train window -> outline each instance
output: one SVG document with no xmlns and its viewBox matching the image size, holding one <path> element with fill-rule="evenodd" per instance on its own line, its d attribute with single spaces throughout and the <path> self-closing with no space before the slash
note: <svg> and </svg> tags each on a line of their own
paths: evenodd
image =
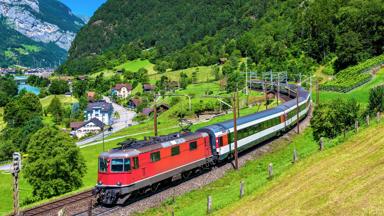
<svg viewBox="0 0 384 216">
<path fill-rule="evenodd" d="M 171 156 L 179 155 L 180 153 L 180 147 L 178 146 L 174 146 L 176 147 L 172 147 L 171 150 Z"/>
<path fill-rule="evenodd" d="M 107 160 L 103 158 L 99 158 L 99 171 L 102 172 L 106 172 L 107 170 Z"/>
<path fill-rule="evenodd" d="M 154 152 L 150 154 L 151 161 L 154 162 L 161 160 L 160 159 L 160 151 L 156 151 L 158 152 Z"/>
<path fill-rule="evenodd" d="M 195 141 L 190 143 L 189 144 L 189 148 L 190 150 L 194 150 L 197 149 L 197 142 Z"/>
<path fill-rule="evenodd" d="M 138 157 L 133 157 L 133 169 L 138 169 L 139 167 L 139 161 Z"/>
<path fill-rule="evenodd" d="M 111 171 L 114 172 L 122 172 L 123 170 L 124 164 L 124 160 L 122 159 L 112 159 L 111 164 Z"/>
<path fill-rule="evenodd" d="M 123 167 L 124 172 L 127 172 L 131 170 L 131 162 L 129 158 L 125 158 L 124 161 L 124 169 Z"/>
<path fill-rule="evenodd" d="M 218 143 L 219 147 L 222 147 L 223 145 L 223 137 L 219 137 L 218 139 Z"/>
</svg>

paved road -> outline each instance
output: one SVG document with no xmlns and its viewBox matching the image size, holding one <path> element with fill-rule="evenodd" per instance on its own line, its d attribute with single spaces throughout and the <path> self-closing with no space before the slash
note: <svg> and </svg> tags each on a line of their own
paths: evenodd
<svg viewBox="0 0 384 216">
<path fill-rule="evenodd" d="M 114 110 L 114 112 L 118 112 L 119 113 L 119 117 L 118 119 L 114 119 L 114 121 L 112 125 L 113 130 L 111 131 L 105 131 L 104 134 L 104 138 L 131 125 L 133 125 L 133 120 L 136 115 L 136 113 L 128 110 L 122 106 L 119 105 L 115 103 L 112 103 Z M 104 139 L 103 138 L 103 133 L 101 133 L 94 136 L 78 142 L 76 144 L 79 146 L 85 145 L 96 141 Z M 107 97 L 103 97 L 104 100 L 110 103 L 111 103 L 111 99 Z"/>
<path fill-rule="evenodd" d="M 0 171 L 7 171 L 11 170 L 12 165 L 10 164 L 4 164 L 6 165 L 1 165 L 0 167 Z"/>
</svg>

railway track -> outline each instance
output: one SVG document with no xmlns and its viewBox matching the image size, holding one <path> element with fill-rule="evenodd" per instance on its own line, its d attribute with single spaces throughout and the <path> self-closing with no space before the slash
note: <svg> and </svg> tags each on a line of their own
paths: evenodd
<svg viewBox="0 0 384 216">
<path fill-rule="evenodd" d="M 143 196 L 134 198 L 124 205 L 111 207 L 110 208 L 102 206 L 93 206 L 90 210 L 90 202 L 93 196 L 92 194 L 92 190 L 88 190 L 77 194 L 60 199 L 38 206 L 22 211 L 22 216 L 45 215 L 57 215 L 57 212 L 66 207 L 65 215 L 87 216 L 88 215 L 98 216 L 109 215 L 128 215 L 134 212 L 140 211 L 157 205 L 168 198 L 180 195 L 193 189 L 196 189 L 209 183 L 223 176 L 226 171 L 232 169 L 230 164 L 225 164 L 225 165 L 213 168 L 214 170 L 207 171 L 184 181 L 176 182 L 175 184 L 169 185 L 153 193 L 150 193 Z M 240 155 L 240 160 L 242 164 L 253 158 L 252 153 L 256 153 L 259 154 L 258 150 L 254 148 L 244 154 Z M 280 95 L 280 98 L 284 101 L 292 99 L 286 95 Z M 266 145 L 267 148 L 269 143 L 274 142 L 269 140 Z M 84 203 L 85 205 L 77 204 L 79 203 Z M 311 117 L 307 117 L 305 121 Z M 75 205 L 78 207 L 71 207 Z"/>
<path fill-rule="evenodd" d="M 22 214 L 24 216 L 45 215 L 48 214 L 54 210 L 59 210 L 67 206 L 78 202 L 83 200 L 92 198 L 92 190 L 88 190 L 71 196 L 56 200 L 45 204 L 28 209 L 23 211 Z"/>
</svg>

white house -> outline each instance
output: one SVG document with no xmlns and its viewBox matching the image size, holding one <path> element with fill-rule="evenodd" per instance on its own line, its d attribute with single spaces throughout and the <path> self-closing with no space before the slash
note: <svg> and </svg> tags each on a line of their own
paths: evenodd
<svg viewBox="0 0 384 216">
<path fill-rule="evenodd" d="M 91 120 L 84 122 L 72 122 L 70 125 L 71 129 L 72 129 L 71 133 L 72 135 L 78 137 L 76 138 L 81 138 L 89 134 L 96 134 L 102 131 L 105 125 L 101 121 L 96 118 L 92 118 Z"/>
<path fill-rule="evenodd" d="M 91 119 L 95 118 L 99 120 L 106 125 L 110 125 L 114 122 L 112 121 L 113 115 L 113 107 L 111 103 L 108 103 L 104 101 L 100 101 L 93 103 L 89 103 L 85 112 L 85 117 L 86 121 L 90 121 Z"/>
<path fill-rule="evenodd" d="M 112 90 L 112 95 L 116 95 L 118 97 L 123 98 L 127 98 L 131 93 L 132 89 L 132 85 L 130 84 L 124 83 L 126 84 L 117 84 Z"/>
</svg>

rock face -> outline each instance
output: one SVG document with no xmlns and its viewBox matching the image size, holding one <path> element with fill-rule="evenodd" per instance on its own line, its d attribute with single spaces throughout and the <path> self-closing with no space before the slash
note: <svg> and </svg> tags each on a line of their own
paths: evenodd
<svg viewBox="0 0 384 216">
<path fill-rule="evenodd" d="M 81 19 L 73 15 L 69 9 L 64 5 L 56 1 L 48 0 L 0 0 L 0 17 L 4 18 L 7 25 L 23 35 L 37 42 L 50 43 L 54 43 L 59 47 L 66 50 L 70 48 L 72 42 L 75 37 L 76 33 L 84 23 Z M 54 10 L 61 11 L 60 19 L 54 19 L 55 14 L 48 14 L 56 12 Z M 42 11 L 42 7 L 46 10 L 50 11 Z"/>
</svg>

